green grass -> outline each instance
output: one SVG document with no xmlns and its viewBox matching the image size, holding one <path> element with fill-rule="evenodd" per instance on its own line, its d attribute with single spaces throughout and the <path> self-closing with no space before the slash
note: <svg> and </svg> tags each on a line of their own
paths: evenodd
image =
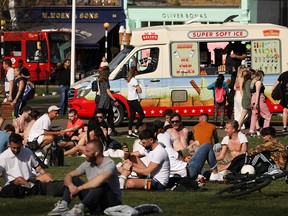
<svg viewBox="0 0 288 216">
<path fill-rule="evenodd" d="M 161 192 L 126 190 L 122 191 L 123 204 L 134 206 L 142 204 L 153 203 L 161 207 L 164 212 L 162 215 L 170 216 L 185 215 L 200 215 L 207 216 L 205 215 L 227 216 L 231 215 L 235 216 L 239 215 L 243 216 L 250 215 L 272 216 L 284 215 L 287 208 L 288 186 L 282 178 L 273 182 L 261 191 L 263 193 L 255 192 L 240 198 L 228 199 L 217 199 L 214 195 L 218 190 L 227 186 L 225 184 L 207 183 L 204 187 L 208 190 L 204 192 L 181 192 L 167 191 Z M 0 198 L 0 215 L 10 216 L 45 215 L 53 208 L 53 204 L 60 198 L 45 196 L 35 196 L 22 199 L 6 199 Z M 64 161 L 72 164 L 70 166 L 60 167 L 50 167 L 46 171 L 51 173 L 55 179 L 63 179 L 66 173 L 78 166 L 86 158 L 76 157 L 67 157 Z M 249 138 L 249 144 L 250 148 L 258 144 L 262 143 L 261 139 L 257 138 Z M 118 141 L 122 142 L 127 142 L 131 150 L 133 139 L 119 138 Z M 286 144 L 288 140 L 286 137 L 280 137 L 281 142 Z M 78 202 L 77 198 L 74 202 Z"/>
</svg>

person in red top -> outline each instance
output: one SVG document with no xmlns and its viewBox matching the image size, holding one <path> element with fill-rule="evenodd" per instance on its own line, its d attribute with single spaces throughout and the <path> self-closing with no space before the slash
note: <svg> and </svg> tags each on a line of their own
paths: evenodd
<svg viewBox="0 0 288 216">
<path fill-rule="evenodd" d="M 206 113 L 202 113 L 199 117 L 199 123 L 195 125 L 192 129 L 192 134 L 193 132 L 194 139 L 190 140 L 189 142 L 188 151 L 190 147 L 191 148 L 193 149 L 196 148 L 196 149 L 201 145 L 205 143 L 209 143 L 212 145 L 213 145 L 212 138 L 214 138 L 214 143 L 218 143 L 219 141 L 217 132 L 216 127 L 215 125 L 208 122 L 208 116 Z"/>
<path fill-rule="evenodd" d="M 68 113 L 68 121 L 66 129 L 64 130 L 65 132 L 65 139 L 59 144 L 62 148 L 69 149 L 74 147 L 77 143 L 79 139 L 78 137 L 79 133 L 78 134 L 79 129 L 83 128 L 84 126 L 84 121 L 79 118 L 78 119 L 77 111 L 74 109 L 70 109 Z"/>
</svg>

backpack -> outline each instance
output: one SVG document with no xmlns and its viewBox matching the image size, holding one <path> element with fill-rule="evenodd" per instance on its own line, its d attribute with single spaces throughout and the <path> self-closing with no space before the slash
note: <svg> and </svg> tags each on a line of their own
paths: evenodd
<svg viewBox="0 0 288 216">
<path fill-rule="evenodd" d="M 191 191 L 195 191 L 199 188 L 198 184 L 199 183 L 195 181 L 195 180 L 188 177 L 183 177 L 185 178 L 182 178 L 176 183 L 174 187 L 170 188 L 172 189 L 170 190 L 182 192 Z"/>
<path fill-rule="evenodd" d="M 64 166 L 64 150 L 60 147 L 56 145 L 57 146 L 51 146 L 50 163 L 51 166 Z"/>
<path fill-rule="evenodd" d="M 27 101 L 33 99 L 35 94 L 35 87 L 31 86 L 33 85 L 27 84 L 26 84 L 23 95 L 22 96 L 22 101 Z"/>
<path fill-rule="evenodd" d="M 215 91 L 215 102 L 218 103 L 223 103 L 225 100 L 226 95 L 226 91 L 223 85 L 221 88 L 217 88 L 216 86 Z"/>
</svg>

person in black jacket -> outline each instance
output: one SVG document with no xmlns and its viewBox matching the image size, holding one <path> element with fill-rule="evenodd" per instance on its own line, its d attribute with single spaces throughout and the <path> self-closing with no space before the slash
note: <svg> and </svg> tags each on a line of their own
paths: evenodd
<svg viewBox="0 0 288 216">
<path fill-rule="evenodd" d="M 59 87 L 60 99 L 59 105 L 60 109 L 59 115 L 65 115 L 67 109 L 68 99 L 68 91 L 70 87 L 70 67 L 71 63 L 70 59 L 66 59 L 63 63 L 63 67 L 59 70 L 58 75 L 58 83 Z"/>
</svg>

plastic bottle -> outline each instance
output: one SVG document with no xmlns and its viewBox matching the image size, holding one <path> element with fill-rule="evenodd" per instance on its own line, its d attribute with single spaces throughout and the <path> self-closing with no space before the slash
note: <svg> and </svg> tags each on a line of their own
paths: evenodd
<svg viewBox="0 0 288 216">
<path fill-rule="evenodd" d="M 151 190 L 151 181 L 150 172 L 147 176 L 146 180 L 146 184 L 145 188 L 147 191 Z"/>
</svg>

